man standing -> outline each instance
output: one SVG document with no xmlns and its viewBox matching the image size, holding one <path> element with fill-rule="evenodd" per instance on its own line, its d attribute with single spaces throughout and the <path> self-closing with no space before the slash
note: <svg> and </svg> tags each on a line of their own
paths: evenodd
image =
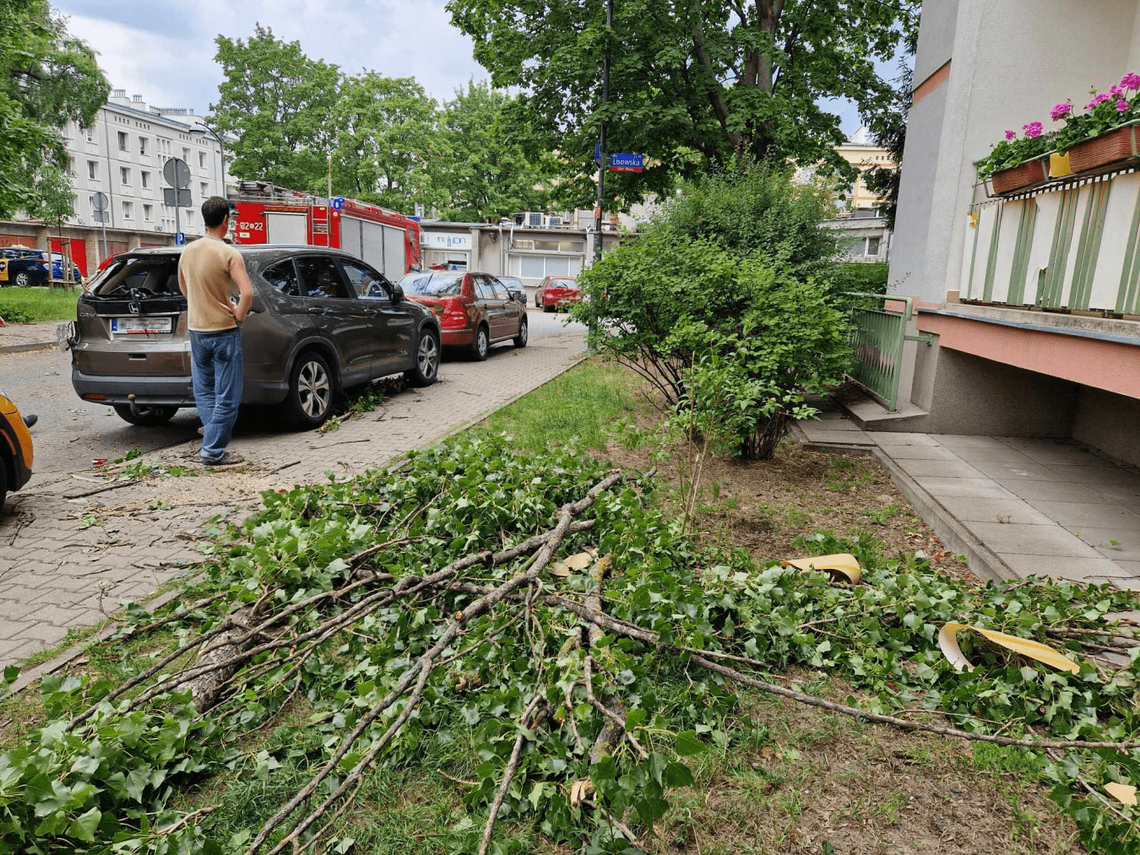
<svg viewBox="0 0 1140 855">
<path fill-rule="evenodd" d="M 243 368 L 240 327 L 252 302 L 252 287 L 240 252 L 223 241 L 229 227 L 229 205 L 225 199 L 213 195 L 202 204 L 201 211 L 206 230 L 206 237 L 189 244 L 182 253 L 178 269 L 179 285 L 188 302 L 188 326 L 191 343 L 193 390 L 198 411 L 203 423 L 203 441 L 200 452 L 202 463 L 207 466 L 230 465 L 243 462 L 242 456 L 227 450 L 242 394 Z M 229 301 L 236 285 L 240 297 L 236 306 Z"/>
</svg>

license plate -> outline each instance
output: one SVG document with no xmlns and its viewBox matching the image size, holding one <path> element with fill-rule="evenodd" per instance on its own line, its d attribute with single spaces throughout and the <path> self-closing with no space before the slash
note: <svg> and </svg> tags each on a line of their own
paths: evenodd
<svg viewBox="0 0 1140 855">
<path fill-rule="evenodd" d="M 173 331 L 173 319 L 169 317 L 132 318 L 111 318 L 111 333 L 116 334 L 146 334 L 169 333 Z"/>
</svg>

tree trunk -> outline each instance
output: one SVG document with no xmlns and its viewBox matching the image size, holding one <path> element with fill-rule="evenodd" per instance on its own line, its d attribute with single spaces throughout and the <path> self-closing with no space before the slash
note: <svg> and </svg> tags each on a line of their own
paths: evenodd
<svg viewBox="0 0 1140 855">
<path fill-rule="evenodd" d="M 742 459 L 751 460 L 768 460 L 772 458 L 779 442 L 787 432 L 788 426 L 788 418 L 786 412 L 782 409 L 778 409 L 771 417 L 757 422 L 750 433 L 742 437 L 741 450 L 740 455 Z"/>
</svg>

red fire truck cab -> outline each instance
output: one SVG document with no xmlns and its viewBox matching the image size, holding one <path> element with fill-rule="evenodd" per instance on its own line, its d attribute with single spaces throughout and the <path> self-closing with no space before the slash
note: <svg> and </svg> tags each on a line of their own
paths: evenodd
<svg viewBox="0 0 1140 855">
<path fill-rule="evenodd" d="M 231 195 L 231 209 L 237 212 L 231 216 L 231 240 L 239 245 L 277 244 L 321 246 L 341 249 L 362 259 L 383 273 L 390 281 L 397 282 L 406 273 L 420 265 L 421 252 L 419 222 L 399 213 L 357 200 L 333 198 L 331 206 L 326 199 L 283 189 L 264 181 L 242 181 L 236 195 Z"/>
</svg>

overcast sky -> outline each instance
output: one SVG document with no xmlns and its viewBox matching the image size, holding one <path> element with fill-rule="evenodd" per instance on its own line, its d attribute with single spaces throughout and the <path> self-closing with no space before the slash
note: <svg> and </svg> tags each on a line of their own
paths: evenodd
<svg viewBox="0 0 1140 855">
<path fill-rule="evenodd" d="M 472 57 L 471 41 L 452 26 L 442 0 L 253 0 L 179 0 L 52 0 L 53 7 L 70 18 L 69 32 L 86 41 L 99 53 L 98 59 L 113 88 L 124 89 L 128 96 L 139 95 L 150 106 L 193 108 L 202 116 L 217 99 L 222 70 L 214 61 L 217 35 L 246 39 L 253 34 L 255 22 L 271 28 L 276 38 L 299 42 L 307 56 L 338 65 L 347 74 L 369 69 L 390 77 L 414 77 L 437 102 L 447 101 L 470 79 L 487 80 L 490 76 Z M 843 129 L 849 136 L 860 123 L 852 104 L 830 106 L 843 117 Z"/>
</svg>

